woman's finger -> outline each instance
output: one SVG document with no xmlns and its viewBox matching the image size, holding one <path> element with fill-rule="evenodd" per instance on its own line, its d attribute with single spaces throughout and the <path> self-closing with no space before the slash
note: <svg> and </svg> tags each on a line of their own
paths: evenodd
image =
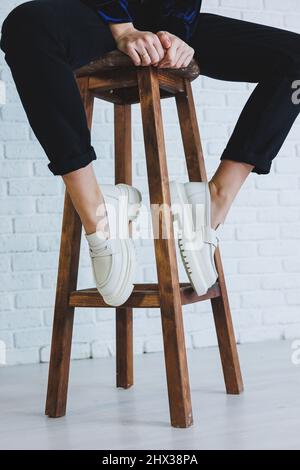
<svg viewBox="0 0 300 470">
<path fill-rule="evenodd" d="M 194 56 L 194 51 L 192 51 L 187 58 L 183 64 L 183 67 L 188 67 L 190 64 Z"/>
<path fill-rule="evenodd" d="M 147 50 L 145 48 L 138 52 L 141 58 L 142 65 L 145 66 L 150 65 L 151 63 L 151 59 Z"/>
<path fill-rule="evenodd" d="M 168 68 L 172 67 L 172 66 L 174 59 L 176 56 L 177 47 L 174 45 L 172 45 L 171 48 L 168 49 L 165 55 L 165 57 L 160 64 L 160 67 L 164 68 Z"/>
<path fill-rule="evenodd" d="M 146 45 L 146 49 L 149 56 L 151 60 L 151 64 L 155 64 L 159 62 L 160 58 L 158 53 L 156 49 L 152 43 L 150 43 Z"/>
<path fill-rule="evenodd" d="M 148 51 L 146 47 L 145 41 L 141 38 L 137 40 L 136 40 L 134 44 L 134 47 L 141 59 L 141 64 L 144 66 L 150 65 L 151 63 L 151 59 L 149 55 Z"/>
<path fill-rule="evenodd" d="M 190 52 L 186 47 L 181 53 L 179 56 L 175 65 L 176 68 L 182 68 L 185 62 L 190 54 Z"/>
<path fill-rule="evenodd" d="M 157 35 L 154 35 L 153 42 L 153 44 L 157 52 L 159 57 L 159 61 L 161 61 L 165 56 L 165 51 L 160 40 Z"/>
<path fill-rule="evenodd" d="M 125 51 L 127 55 L 131 58 L 135 66 L 140 66 L 142 62 L 141 58 L 137 51 L 132 46 L 128 46 Z"/>
<path fill-rule="evenodd" d="M 171 41 L 170 35 L 168 32 L 164 31 L 160 31 L 156 33 L 156 34 L 160 41 L 164 49 L 168 49 L 170 48 L 172 44 L 172 39 Z"/>
</svg>

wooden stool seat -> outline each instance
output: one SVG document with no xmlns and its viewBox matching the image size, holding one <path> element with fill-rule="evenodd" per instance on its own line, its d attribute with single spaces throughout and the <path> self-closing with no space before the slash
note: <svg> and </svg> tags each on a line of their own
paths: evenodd
<svg viewBox="0 0 300 470">
<path fill-rule="evenodd" d="M 175 97 L 188 173 L 189 181 L 207 181 L 204 161 L 191 84 L 200 73 L 198 65 L 194 60 L 188 68 L 180 70 L 151 67 L 135 67 L 127 56 L 116 50 L 97 60 L 79 69 L 74 73 L 82 99 L 90 130 L 92 125 L 94 99 L 98 98 L 114 103 L 115 183 L 132 184 L 132 138 L 131 105 L 139 102 L 141 107 L 151 207 L 170 208 L 170 195 L 161 106 L 161 99 Z M 190 284 L 179 282 L 172 219 L 168 211 L 163 208 L 160 212 L 158 234 L 170 234 L 154 239 L 158 284 L 136 284 L 133 293 L 125 304 L 116 309 L 116 386 L 128 389 L 133 383 L 133 308 L 160 308 L 161 316 L 171 423 L 175 427 L 189 427 L 193 422 L 182 313 L 182 305 L 208 300 L 211 301 L 227 394 L 240 394 L 243 386 L 225 281 L 219 247 L 215 253 L 215 261 L 219 280 L 202 296 L 198 296 Z M 108 308 L 96 288 L 77 290 L 77 282 L 82 224 L 66 191 L 63 218 L 51 352 L 46 410 L 48 417 L 59 417 L 65 414 L 66 408 L 74 313 L 76 307 Z M 154 216 L 153 225 L 157 223 Z"/>
<path fill-rule="evenodd" d="M 76 77 L 93 76 L 101 76 L 103 72 L 109 71 L 115 74 L 123 74 L 125 69 L 132 69 L 136 70 L 136 68 L 129 57 L 123 53 L 118 50 L 115 50 L 108 53 L 104 56 L 76 70 L 75 73 Z M 171 70 L 173 74 L 177 75 L 179 77 L 185 78 L 191 81 L 195 80 L 200 74 L 199 66 L 195 59 L 193 59 L 188 67 L 179 69 L 163 69 L 166 71 Z"/>
<path fill-rule="evenodd" d="M 95 61 L 74 71 L 75 78 L 89 77 L 89 88 L 97 98 L 117 104 L 134 104 L 140 102 L 138 86 L 137 85 L 137 67 L 134 66 L 130 58 L 125 54 L 117 50 L 109 53 Z M 174 97 L 179 91 L 183 92 L 185 80 L 192 81 L 198 77 L 200 72 L 197 62 L 194 59 L 187 68 L 179 69 L 158 69 L 158 78 L 160 86 L 160 99 Z"/>
</svg>

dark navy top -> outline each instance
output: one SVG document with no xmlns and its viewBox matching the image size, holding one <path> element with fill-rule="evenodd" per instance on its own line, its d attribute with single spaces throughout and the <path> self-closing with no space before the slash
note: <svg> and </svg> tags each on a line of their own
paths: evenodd
<svg viewBox="0 0 300 470">
<path fill-rule="evenodd" d="M 196 23 L 199 16 L 202 0 L 89 0 L 85 2 L 95 8 L 103 20 L 107 23 L 111 22 L 115 23 L 134 22 L 134 16 L 131 10 L 130 6 L 138 3 L 148 5 L 151 3 L 151 8 L 155 13 L 155 25 L 158 30 L 166 30 L 176 35 L 184 40 L 188 40 L 191 36 L 196 26 Z"/>
</svg>

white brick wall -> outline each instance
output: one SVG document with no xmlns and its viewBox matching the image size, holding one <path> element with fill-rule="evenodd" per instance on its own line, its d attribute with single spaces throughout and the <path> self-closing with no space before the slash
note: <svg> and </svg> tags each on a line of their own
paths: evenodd
<svg viewBox="0 0 300 470">
<path fill-rule="evenodd" d="M 5 84 L 4 82 L 0 80 L 0 105 L 3 105 L 5 102 Z"/>
<path fill-rule="evenodd" d="M 47 167 L 47 161 L 28 124 L 9 71 L 1 51 L 0 58 L 0 78 L 6 82 L 6 104 L 0 111 L 0 339 L 6 343 L 8 364 L 28 363 L 48 360 L 57 265 L 63 189 L 61 180 L 52 176 Z M 274 165 L 271 176 L 251 175 L 236 201 L 223 231 L 222 254 L 237 337 L 240 342 L 300 336 L 300 250 L 300 121 L 298 120 Z M 209 175 L 215 170 L 221 153 L 253 85 L 220 82 L 201 77 L 193 85 Z M 205 0 L 205 10 L 229 16 L 277 26 L 300 32 L 300 1 L 294 0 Z M 109 310 L 77 309 L 73 353 L 74 358 L 100 357 L 114 354 L 114 314 Z M 112 105 L 97 102 L 93 132 L 93 142 L 99 158 L 94 165 L 102 182 L 112 182 L 113 170 Z M 184 308 L 188 347 L 195 348 L 215 344 L 216 340 L 209 302 Z M 156 309 L 135 312 L 135 353 L 162 350 L 160 317 Z M 165 101 L 163 105 L 171 176 L 185 179 L 182 145 L 173 101 Z M 134 151 L 135 185 L 145 189 L 145 162 L 143 152 L 141 119 L 139 109 L 134 106 Z M 145 242 L 137 248 L 142 260 L 137 277 L 146 281 L 154 280 L 153 252 L 149 243 Z M 83 246 L 79 284 L 81 288 L 93 285 L 85 244 Z M 15 0 L 2 0 L 0 7 L 0 23 L 14 6 L 22 2 Z"/>
</svg>

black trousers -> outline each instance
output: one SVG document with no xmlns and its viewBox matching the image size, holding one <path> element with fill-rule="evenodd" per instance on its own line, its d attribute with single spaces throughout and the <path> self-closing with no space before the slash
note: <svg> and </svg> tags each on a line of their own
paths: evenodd
<svg viewBox="0 0 300 470">
<path fill-rule="evenodd" d="M 116 48 L 115 42 L 109 28 L 93 10 L 79 0 L 33 0 L 19 5 L 7 17 L 2 26 L 1 47 L 12 73 L 18 92 L 32 128 L 50 161 L 49 168 L 54 175 L 62 175 L 85 166 L 96 158 L 79 92 L 72 71 Z M 221 158 L 252 164 L 257 174 L 269 174 L 273 161 L 289 132 L 300 110 L 300 105 L 292 102 L 292 83 L 300 77 L 300 35 L 279 29 L 211 14 L 201 13 L 197 29 L 190 41 L 200 65 L 203 75 L 222 80 L 258 83 L 244 108 Z M 146 12 L 143 7 L 137 7 L 135 26 L 140 29 L 151 30 L 151 14 Z"/>
</svg>

